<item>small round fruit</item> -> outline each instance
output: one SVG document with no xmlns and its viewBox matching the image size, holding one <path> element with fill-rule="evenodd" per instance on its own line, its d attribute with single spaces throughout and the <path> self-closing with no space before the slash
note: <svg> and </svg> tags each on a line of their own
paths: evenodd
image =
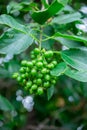
<svg viewBox="0 0 87 130">
<path fill-rule="evenodd" d="M 37 85 L 35 84 L 33 84 L 31 88 L 32 90 L 36 90 L 37 89 Z"/>
<path fill-rule="evenodd" d="M 38 78 L 42 78 L 43 76 L 40 72 L 37 76 Z"/>
<path fill-rule="evenodd" d="M 53 69 L 54 68 L 54 64 L 50 63 L 52 64 L 50 64 L 47 66 L 49 69 Z"/>
<path fill-rule="evenodd" d="M 52 63 L 55 65 L 57 65 L 57 61 L 55 59 Z"/>
<path fill-rule="evenodd" d="M 35 48 L 34 50 L 34 54 L 36 54 L 36 55 L 40 53 L 40 52 L 39 48 Z"/>
<path fill-rule="evenodd" d="M 41 68 L 43 65 L 43 63 L 41 62 L 37 62 L 36 66 L 39 68 Z"/>
<path fill-rule="evenodd" d="M 27 61 L 25 60 L 24 59 L 21 63 L 22 66 L 27 66 Z"/>
<path fill-rule="evenodd" d="M 31 57 L 33 59 L 36 57 L 32 54 Z"/>
<path fill-rule="evenodd" d="M 39 87 L 37 90 L 37 94 L 40 95 L 42 95 L 44 92 L 42 87 Z"/>
<path fill-rule="evenodd" d="M 46 88 L 50 87 L 50 83 L 47 81 L 48 82 L 44 82 L 43 86 Z"/>
<path fill-rule="evenodd" d="M 45 80 L 48 81 L 51 79 L 50 75 L 46 74 L 48 75 L 45 75 Z"/>
<path fill-rule="evenodd" d="M 12 77 L 12 78 L 16 78 L 15 79 L 20 75 L 18 73 L 14 73 Z"/>
<path fill-rule="evenodd" d="M 51 58 L 53 55 L 53 51 L 46 51 L 48 52 L 44 52 L 46 53 L 44 54 L 46 58 Z"/>
<path fill-rule="evenodd" d="M 47 69 L 45 68 L 44 68 L 41 70 L 42 74 L 46 74 L 47 73 Z"/>
<path fill-rule="evenodd" d="M 18 82 L 21 82 L 22 81 L 22 77 L 20 76 L 18 76 L 17 79 Z"/>
<path fill-rule="evenodd" d="M 33 67 L 33 63 L 29 61 L 27 63 L 28 68 L 29 67 Z"/>
<path fill-rule="evenodd" d="M 26 84 L 27 87 L 30 88 L 31 88 L 32 84 L 32 81 L 28 81 Z"/>
<path fill-rule="evenodd" d="M 52 80 L 51 82 L 52 84 L 56 84 L 56 80 Z"/>
<path fill-rule="evenodd" d="M 21 67 L 19 71 L 22 73 L 26 72 L 25 71 L 24 67 Z"/>
<path fill-rule="evenodd" d="M 36 80 L 37 85 L 39 85 L 43 82 L 42 81 L 40 78 Z"/>
<path fill-rule="evenodd" d="M 24 80 L 26 78 L 25 74 L 22 74 L 21 76 Z"/>
<path fill-rule="evenodd" d="M 32 69 L 31 71 L 31 75 L 35 76 L 37 73 L 36 69 Z"/>
</svg>

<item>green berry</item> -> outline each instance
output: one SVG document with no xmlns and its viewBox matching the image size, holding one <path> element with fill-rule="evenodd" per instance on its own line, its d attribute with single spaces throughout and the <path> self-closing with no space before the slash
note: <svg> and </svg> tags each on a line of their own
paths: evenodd
<svg viewBox="0 0 87 130">
<path fill-rule="evenodd" d="M 21 63 L 22 66 L 26 66 L 27 65 L 27 61 L 25 60 L 24 59 Z"/>
<path fill-rule="evenodd" d="M 50 75 L 46 74 L 48 75 L 45 75 L 45 80 L 49 81 L 51 79 Z"/>
<path fill-rule="evenodd" d="M 52 63 L 55 65 L 57 65 L 57 61 L 54 60 Z"/>
<path fill-rule="evenodd" d="M 43 76 L 40 72 L 37 76 L 38 78 L 42 78 Z"/>
<path fill-rule="evenodd" d="M 56 84 L 56 80 L 52 80 L 51 82 L 52 84 Z"/>
<path fill-rule="evenodd" d="M 40 53 L 40 50 L 37 48 L 34 49 L 34 54 L 36 54 L 36 55 Z"/>
<path fill-rule="evenodd" d="M 28 81 L 26 85 L 29 89 L 32 85 L 32 81 Z"/>
<path fill-rule="evenodd" d="M 50 63 L 52 64 L 50 64 L 47 66 L 49 69 L 53 69 L 54 68 L 54 64 Z"/>
<path fill-rule="evenodd" d="M 22 81 L 22 77 L 20 76 L 18 76 L 17 79 L 18 82 L 21 82 Z"/>
<path fill-rule="evenodd" d="M 19 75 L 18 73 L 14 73 L 12 77 L 16 79 Z"/>
<path fill-rule="evenodd" d="M 22 73 L 26 72 L 25 71 L 24 67 L 21 67 L 19 71 Z"/>
<path fill-rule="evenodd" d="M 44 54 L 45 57 L 47 58 L 51 58 L 53 55 L 53 51 L 46 51 Z"/>
<path fill-rule="evenodd" d="M 37 85 L 39 85 L 43 82 L 42 81 L 40 78 L 36 80 Z"/>
<path fill-rule="evenodd" d="M 50 87 L 50 83 L 47 81 L 48 82 L 44 82 L 43 86 L 46 88 Z"/>
<path fill-rule="evenodd" d="M 36 90 L 37 89 L 37 85 L 35 84 L 33 84 L 31 88 L 32 90 Z"/>
<path fill-rule="evenodd" d="M 37 73 L 36 69 L 32 69 L 31 71 L 31 75 L 35 76 Z"/>
<path fill-rule="evenodd" d="M 40 66 L 40 69 L 43 65 L 43 63 L 41 62 L 39 62 L 35 65 L 39 68 Z"/>
<path fill-rule="evenodd" d="M 29 67 L 33 67 L 33 63 L 29 61 L 27 63 L 28 68 Z"/>
<path fill-rule="evenodd" d="M 42 95 L 44 92 L 42 87 L 39 87 L 37 90 L 37 94 L 40 95 Z"/>
<path fill-rule="evenodd" d="M 47 73 L 47 69 L 45 68 L 44 68 L 41 70 L 42 74 L 46 74 Z"/>
</svg>

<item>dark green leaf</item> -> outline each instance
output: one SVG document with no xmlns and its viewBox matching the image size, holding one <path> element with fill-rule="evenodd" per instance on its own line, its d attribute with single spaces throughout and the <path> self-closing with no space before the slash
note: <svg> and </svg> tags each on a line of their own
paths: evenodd
<svg viewBox="0 0 87 130">
<path fill-rule="evenodd" d="M 33 12 L 32 17 L 34 20 L 40 24 L 44 24 L 47 20 L 58 12 L 63 9 L 63 8 L 66 4 L 68 1 L 69 0 L 55 0 L 48 8 L 40 11 L 37 11 Z"/>
<path fill-rule="evenodd" d="M 0 110 L 6 111 L 10 111 L 14 110 L 14 108 L 12 104 L 4 97 L 0 95 Z"/>
<path fill-rule="evenodd" d="M 87 71 L 81 71 L 73 70 L 69 68 L 64 72 L 65 74 L 65 75 L 69 76 L 69 77 L 82 82 L 87 82 Z"/>
<path fill-rule="evenodd" d="M 12 54 L 19 54 L 24 51 L 32 44 L 33 40 L 33 38 L 29 36 L 29 34 L 20 33 L 19 31 L 13 30 L 9 30 L 3 34 L 0 38 L 0 53 L 5 54 L 9 54 L 7 53 Z"/>
<path fill-rule="evenodd" d="M 71 50 L 66 50 L 61 52 L 62 59 L 69 65 L 74 68 L 78 70 L 87 70 L 87 50 L 75 49 L 69 49 Z"/>
<path fill-rule="evenodd" d="M 67 67 L 65 63 L 63 62 L 59 63 L 51 72 L 51 75 L 55 76 L 59 76 L 63 74 L 65 71 Z"/>
<path fill-rule="evenodd" d="M 54 93 L 54 86 L 50 86 L 52 87 L 48 88 L 47 93 L 48 100 L 50 100 Z"/>
</svg>

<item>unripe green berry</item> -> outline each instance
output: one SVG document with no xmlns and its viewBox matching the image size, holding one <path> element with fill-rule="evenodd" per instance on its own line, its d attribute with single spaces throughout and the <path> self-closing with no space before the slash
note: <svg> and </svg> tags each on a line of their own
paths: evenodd
<svg viewBox="0 0 87 130">
<path fill-rule="evenodd" d="M 25 71 L 24 67 L 21 67 L 19 71 L 22 73 L 26 72 Z"/>
<path fill-rule="evenodd" d="M 40 72 L 37 76 L 38 78 L 42 78 L 43 76 Z"/>
<path fill-rule="evenodd" d="M 40 66 L 40 69 L 43 65 L 43 63 L 41 62 L 37 62 L 36 66 L 39 68 Z"/>
<path fill-rule="evenodd" d="M 36 69 L 33 68 L 31 71 L 31 75 L 35 76 L 37 73 Z"/>
<path fill-rule="evenodd" d="M 37 94 L 40 95 L 42 95 L 44 92 L 42 87 L 39 87 L 37 90 Z"/>
<path fill-rule="evenodd" d="M 44 67 L 41 71 L 42 74 L 46 74 L 47 73 L 47 69 L 45 68 Z"/>
<path fill-rule="evenodd" d="M 32 90 L 36 90 L 37 89 L 37 85 L 35 84 L 33 84 L 31 88 Z"/>
<path fill-rule="evenodd" d="M 51 79 L 50 75 L 46 74 L 48 75 L 45 75 L 45 80 L 49 81 Z"/>
<path fill-rule="evenodd" d="M 35 48 L 34 50 L 34 54 L 36 54 L 36 55 L 40 53 L 40 49 L 39 48 Z"/>
<path fill-rule="evenodd" d="M 56 80 L 52 80 L 51 82 L 52 84 L 56 84 Z"/>
<path fill-rule="evenodd" d="M 30 88 L 32 87 L 32 81 L 28 81 L 26 84 L 27 87 Z"/>
<path fill-rule="evenodd" d="M 40 78 L 36 80 L 37 85 L 39 85 L 43 82 L 42 81 Z"/>
<path fill-rule="evenodd" d="M 57 65 L 57 61 L 55 59 L 52 63 L 55 65 Z"/>
<path fill-rule="evenodd" d="M 46 88 L 50 87 L 50 83 L 47 81 L 48 82 L 44 82 L 43 86 Z"/>
<path fill-rule="evenodd" d="M 33 67 L 33 63 L 29 61 L 27 63 L 28 68 L 29 67 Z"/>
<path fill-rule="evenodd" d="M 22 77 L 20 76 L 18 76 L 17 79 L 18 82 L 21 82 L 22 81 Z"/>
<path fill-rule="evenodd" d="M 26 66 L 27 65 L 27 61 L 25 60 L 24 59 L 21 63 L 22 66 Z"/>
<path fill-rule="evenodd" d="M 15 79 L 20 75 L 18 73 L 14 73 L 12 77 L 12 78 L 16 78 Z"/>
</svg>

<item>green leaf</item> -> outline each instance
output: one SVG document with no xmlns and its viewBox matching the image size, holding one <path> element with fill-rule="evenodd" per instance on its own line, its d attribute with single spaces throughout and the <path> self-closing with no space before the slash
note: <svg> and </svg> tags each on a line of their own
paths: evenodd
<svg viewBox="0 0 87 130">
<path fill-rule="evenodd" d="M 64 38 L 58 37 L 54 39 L 58 41 L 58 44 L 60 41 L 60 43 L 68 48 L 75 48 L 82 47 L 82 43 L 71 40 L 66 39 Z"/>
<path fill-rule="evenodd" d="M 70 14 L 65 14 L 55 17 L 52 21 L 52 23 L 61 24 L 65 24 L 70 23 L 75 21 L 80 20 L 81 16 L 81 14 L 77 12 Z"/>
<path fill-rule="evenodd" d="M 43 5 L 44 5 L 44 6 L 46 9 L 49 5 L 47 1 L 48 0 L 41 0 Z"/>
<path fill-rule="evenodd" d="M 51 75 L 55 76 L 59 76 L 63 74 L 65 71 L 67 67 L 65 63 L 63 62 L 62 62 L 57 65 L 56 66 L 51 72 Z"/>
<path fill-rule="evenodd" d="M 77 49 L 71 49 L 63 51 L 61 53 L 62 58 L 65 62 L 65 63 L 78 70 L 85 70 L 83 71 L 87 70 L 87 50 L 83 49 L 85 50 Z"/>
<path fill-rule="evenodd" d="M 33 40 L 34 39 L 30 36 L 29 35 L 29 34 L 20 33 L 19 31 L 10 29 L 11 30 L 9 30 L 3 34 L 0 38 L 0 53 L 3 54 L 9 54 L 7 53 L 12 54 L 19 54 L 24 51 L 32 44 Z"/>
<path fill-rule="evenodd" d="M 87 45 L 87 38 L 86 37 L 73 35 L 63 34 L 58 32 L 54 35 L 54 39 L 58 37 L 66 38 L 66 39 L 78 41 L 83 42 Z"/>
<path fill-rule="evenodd" d="M 0 23 L 1 25 L 5 25 L 9 27 L 22 32 L 25 33 L 27 32 L 27 28 L 23 25 L 17 22 L 15 19 L 8 15 L 4 14 L 2 15 L 0 15 Z"/>
<path fill-rule="evenodd" d="M 73 70 L 69 68 L 64 72 L 65 74 L 65 75 L 69 76 L 69 77 L 82 82 L 87 82 L 87 70 L 85 71 L 81 71 Z"/>
<path fill-rule="evenodd" d="M 48 88 L 47 93 L 48 100 L 50 100 L 54 93 L 54 86 L 50 86 L 52 87 Z"/>
<path fill-rule="evenodd" d="M 63 9 L 66 4 L 68 1 L 69 0 L 54 0 L 54 1 L 51 5 L 50 4 L 48 8 L 40 11 L 37 11 L 33 12 L 32 17 L 37 23 L 42 24 L 43 24 L 50 18 L 58 12 Z"/>
<path fill-rule="evenodd" d="M 10 111 L 14 110 L 14 108 L 12 104 L 4 97 L 0 95 L 0 110 L 6 111 Z"/>
</svg>

